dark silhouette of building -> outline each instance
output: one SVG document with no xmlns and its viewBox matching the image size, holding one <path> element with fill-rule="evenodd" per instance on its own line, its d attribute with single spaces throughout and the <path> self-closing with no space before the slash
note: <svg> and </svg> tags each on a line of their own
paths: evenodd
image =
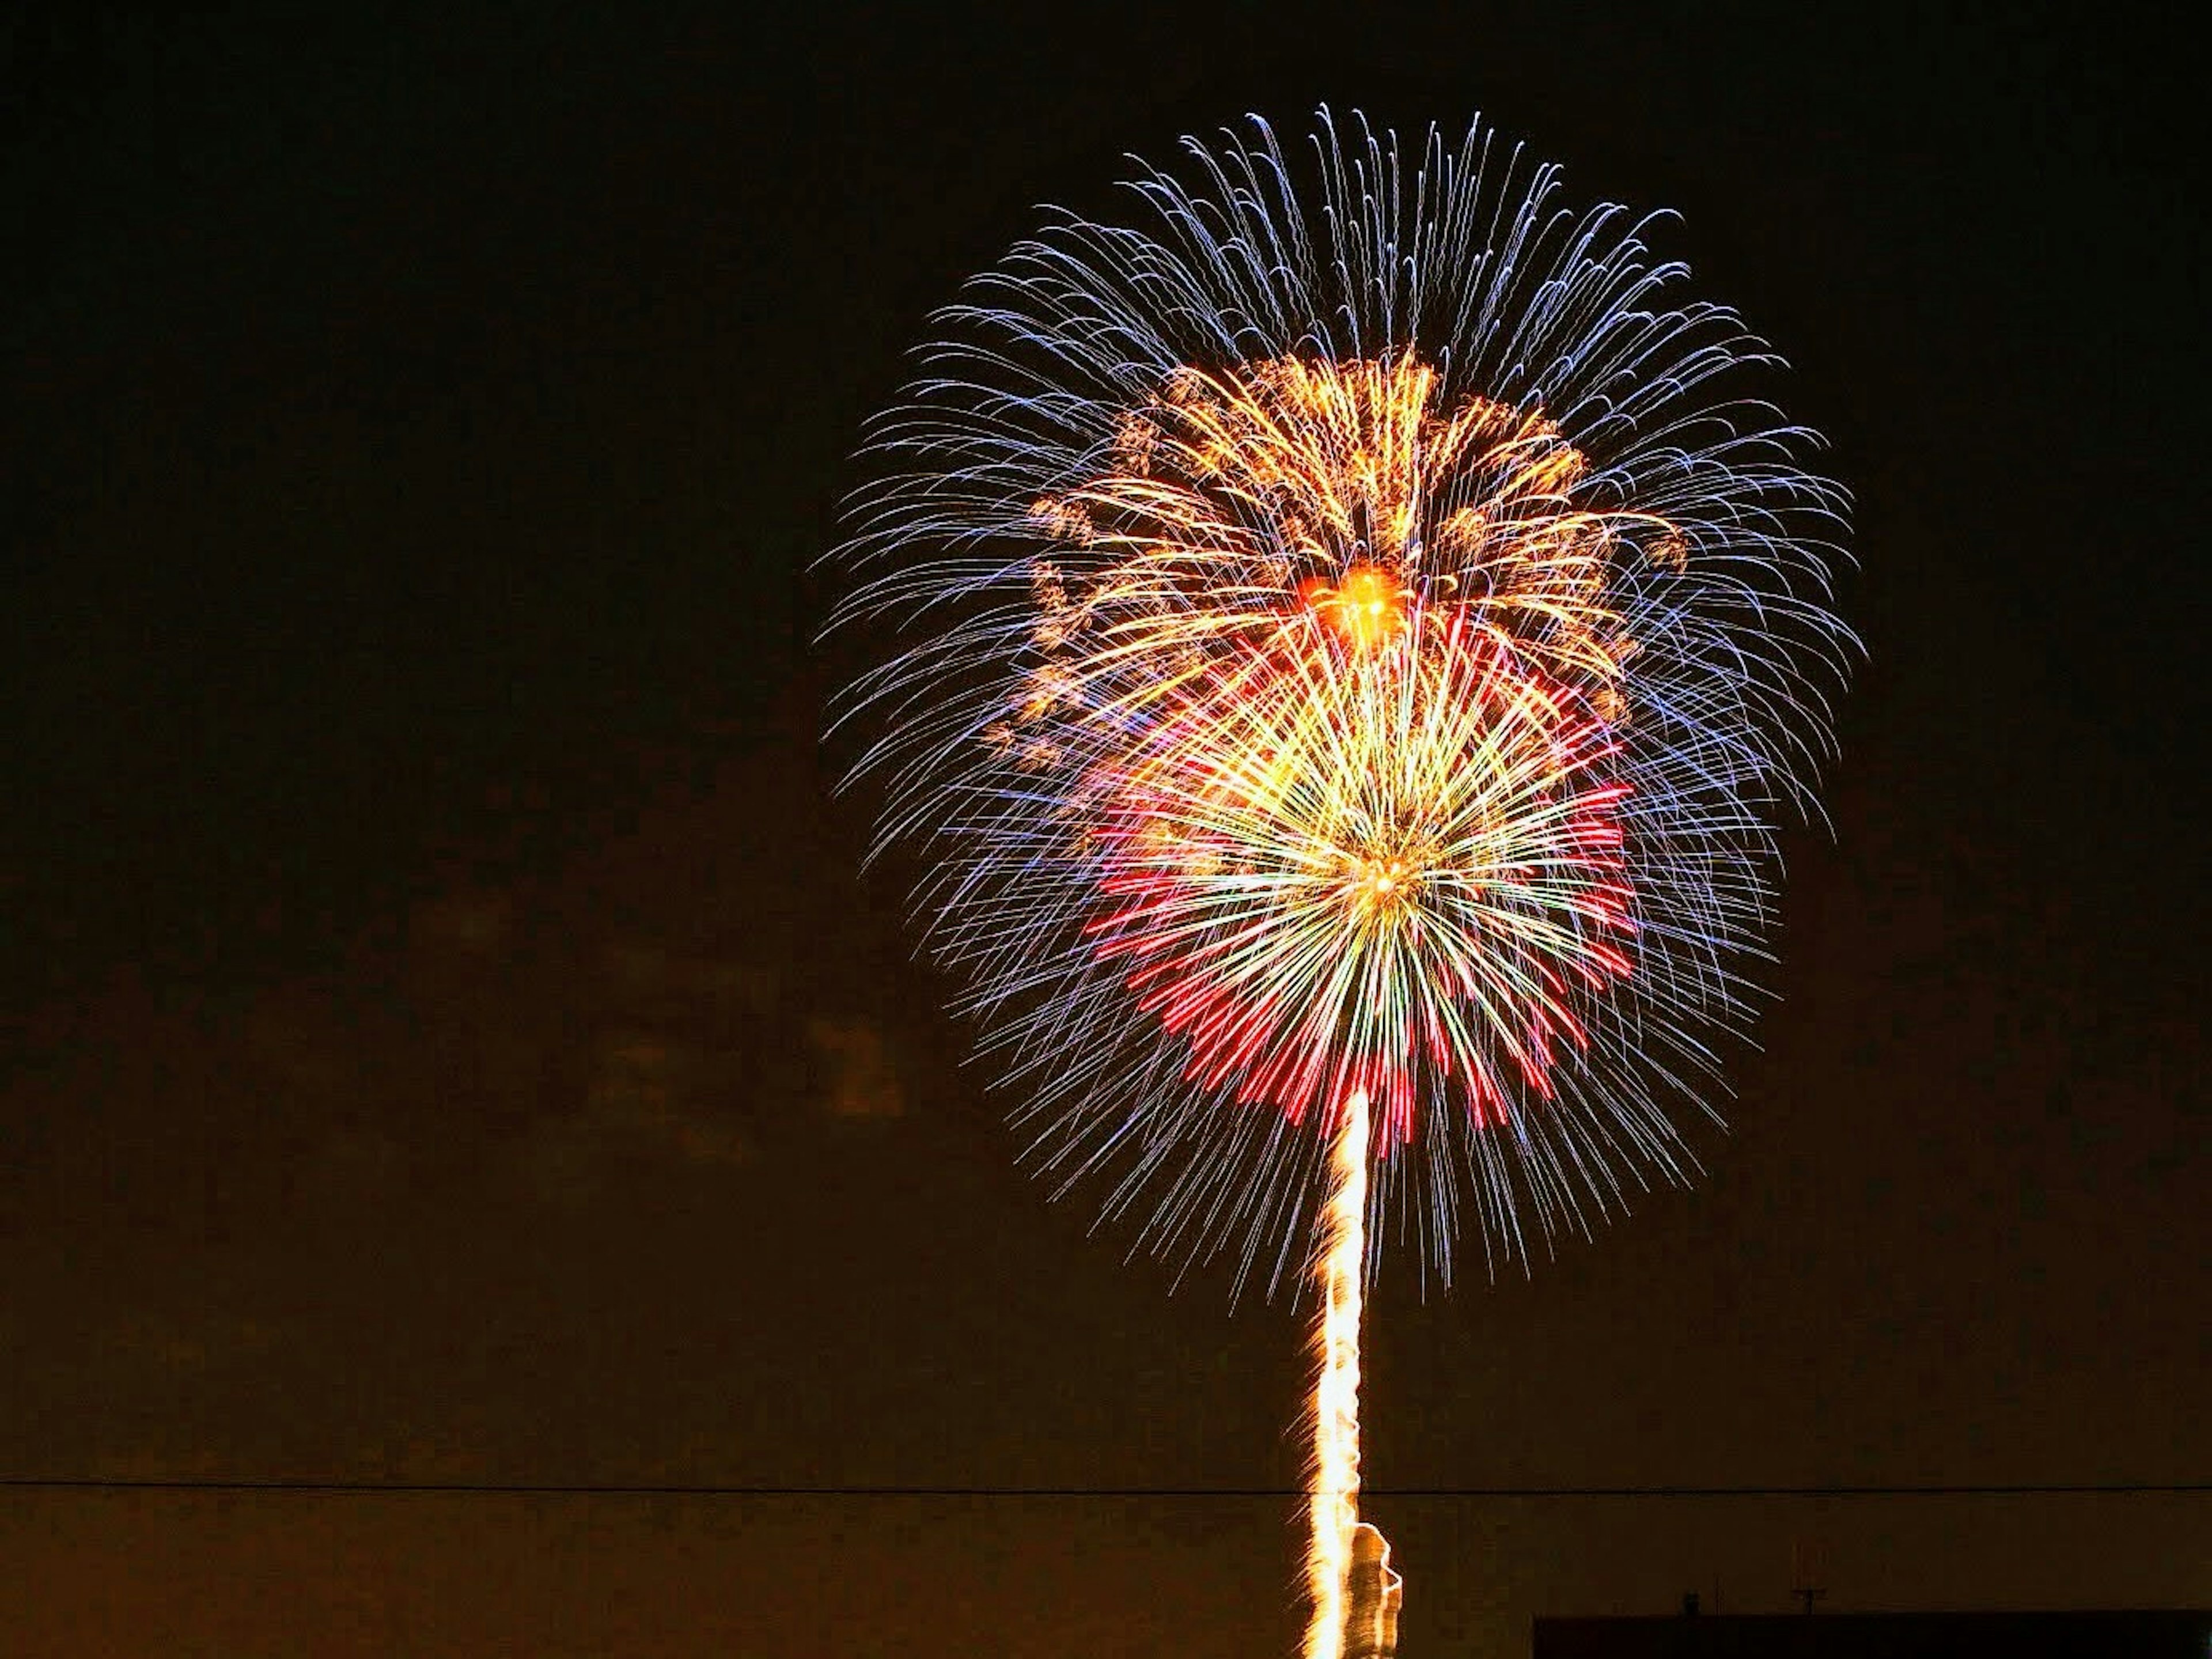
<svg viewBox="0 0 2212 1659">
<path fill-rule="evenodd" d="M 2212 1610 L 2137 1610 L 1702 1615 L 1690 1596 L 1681 1615 L 1671 1617 L 1537 1618 L 1534 1628 L 1533 1659 L 2212 1659 Z"/>
</svg>

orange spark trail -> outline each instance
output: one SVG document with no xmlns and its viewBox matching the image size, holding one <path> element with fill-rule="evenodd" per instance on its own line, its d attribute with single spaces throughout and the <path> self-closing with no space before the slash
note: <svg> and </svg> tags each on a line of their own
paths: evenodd
<svg viewBox="0 0 2212 1659">
<path fill-rule="evenodd" d="M 1310 1486 L 1310 1534 L 1306 1569 L 1313 1611 L 1304 1649 L 1305 1659 L 1343 1659 L 1347 1610 L 1347 1582 L 1358 1514 L 1359 1442 L 1358 1401 L 1369 1130 L 1369 1098 L 1359 1090 L 1347 1100 L 1331 1157 L 1331 1181 L 1316 1267 L 1323 1297 L 1318 1335 L 1320 1369 L 1313 1395 L 1315 1463 Z"/>
</svg>

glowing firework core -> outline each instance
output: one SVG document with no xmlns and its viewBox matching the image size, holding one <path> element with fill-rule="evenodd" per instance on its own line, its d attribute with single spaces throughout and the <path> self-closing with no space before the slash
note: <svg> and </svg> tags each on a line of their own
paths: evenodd
<svg viewBox="0 0 2212 1659">
<path fill-rule="evenodd" d="M 1363 651 L 1375 649 L 1390 641 L 1406 625 L 1406 602 L 1411 594 L 1402 583 L 1376 565 L 1355 564 L 1334 587 L 1319 577 L 1308 578 L 1297 590 L 1306 603 L 1353 647 Z"/>
<path fill-rule="evenodd" d="M 1516 1082 L 1545 1097 L 1559 1045 L 1584 1041 L 1580 1000 L 1629 972 L 1630 899 L 1618 811 L 1628 789 L 1607 774 L 1614 746 L 1582 702 L 1464 623 L 1415 615 L 1387 647 L 1362 648 L 1306 616 L 1286 618 L 1273 647 L 1187 684 L 1159 710 L 1146 742 L 1091 777 L 1098 891 L 1111 905 L 1090 927 L 1097 955 L 1123 963 L 1139 1006 L 1188 1042 L 1188 1075 L 1303 1118 L 1363 1091 L 1375 1104 L 1385 1147 L 1413 1135 L 1417 1100 L 1455 1097 L 1480 1121 L 1504 1121 Z"/>
</svg>

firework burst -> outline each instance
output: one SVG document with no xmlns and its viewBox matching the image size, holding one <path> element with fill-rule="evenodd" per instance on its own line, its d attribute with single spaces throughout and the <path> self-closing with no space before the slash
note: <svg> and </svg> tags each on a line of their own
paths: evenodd
<svg viewBox="0 0 2212 1659">
<path fill-rule="evenodd" d="M 927 859 L 916 902 L 929 945 L 959 975 L 1044 1170 L 1105 1182 L 1109 1211 L 1139 1210 L 1146 1240 L 1186 1260 L 1224 1245 L 1278 1284 L 1309 1237 L 1317 1316 L 1309 1506 L 1307 1659 L 1389 1650 L 1399 1593 L 1379 1534 L 1359 1522 L 1359 1322 L 1379 1197 L 1442 1273 L 1470 1212 L 1493 1255 L 1613 1210 L 1631 1187 L 1690 1166 L 1669 1110 L 1701 1110 L 1720 1080 L 1714 1039 L 1741 1026 L 1770 912 L 1776 819 L 1804 805 L 1850 638 L 1827 608 L 1824 537 L 1839 524 L 1840 492 L 1799 465 L 1813 438 L 1735 388 L 1768 354 L 1726 308 L 1692 301 L 1620 210 L 1554 210 L 1555 177 L 1474 127 L 1455 149 L 1432 130 L 1410 167 L 1389 134 L 1341 138 L 1324 112 L 1303 183 L 1267 128 L 1188 146 L 1187 173 L 1140 175 L 1139 223 L 1057 221 L 977 281 L 874 447 L 903 465 L 860 499 L 847 616 L 892 615 L 913 642 L 848 696 L 883 732 L 860 765 L 888 786 L 882 842 L 915 842 Z"/>
<path fill-rule="evenodd" d="M 1475 125 L 1455 145 L 1432 130 L 1417 149 L 1324 115 L 1308 149 L 1287 152 L 1265 125 L 1188 146 L 1182 169 L 1140 173 L 1127 224 L 1059 217 L 975 281 L 871 446 L 891 465 L 857 501 L 845 616 L 893 619 L 907 643 L 847 697 L 878 733 L 857 769 L 885 787 L 881 836 L 923 854 L 915 908 L 930 949 L 960 980 L 1037 1166 L 1061 1187 L 1091 1180 L 1150 1246 L 1187 1262 L 1223 1248 L 1273 1285 L 1299 1262 L 1346 1098 L 1373 1102 L 1371 1206 L 1449 1279 L 1454 1240 L 1470 1231 L 1510 1258 L 1693 1167 L 1674 1122 L 1721 1090 L 1716 1042 L 1745 1024 L 1770 915 L 1776 822 L 1803 809 L 1850 641 L 1827 606 L 1827 562 L 1842 496 L 1801 461 L 1816 441 L 1742 389 L 1771 356 L 1729 310 L 1689 296 L 1685 270 L 1648 252 L 1650 221 L 1555 206 L 1558 177 Z"/>
<path fill-rule="evenodd" d="M 1628 787 L 1607 775 L 1616 749 L 1601 722 L 1462 619 L 1394 629 L 1383 599 L 1352 601 L 1348 641 L 1317 617 L 1291 620 L 1273 641 L 1151 709 L 1143 740 L 1121 766 L 1103 767 L 1091 809 L 1099 895 L 1115 902 L 1091 923 L 1094 956 L 1121 966 L 1137 1006 L 1187 1045 L 1186 1081 L 1243 1103 L 1273 1103 L 1297 1122 L 1361 1093 L 1376 1103 L 1385 1147 L 1413 1139 L 1419 1102 L 1454 1097 L 1478 1127 L 1504 1127 L 1519 1096 L 1547 1097 L 1559 1045 L 1584 1041 L 1575 1003 L 1629 970 L 1620 810 Z"/>
</svg>

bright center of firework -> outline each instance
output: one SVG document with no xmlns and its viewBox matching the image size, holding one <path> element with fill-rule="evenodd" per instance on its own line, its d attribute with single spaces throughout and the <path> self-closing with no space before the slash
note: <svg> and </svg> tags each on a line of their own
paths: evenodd
<svg viewBox="0 0 2212 1659">
<path fill-rule="evenodd" d="M 1355 648 L 1369 651 L 1385 644 L 1403 630 L 1407 621 L 1407 602 L 1411 596 L 1401 581 L 1377 565 L 1363 562 L 1354 564 L 1334 586 L 1316 577 L 1301 584 L 1299 592 L 1307 605 Z"/>
<path fill-rule="evenodd" d="M 1386 896 L 1393 892 L 1408 873 L 1401 861 L 1394 860 L 1380 864 L 1369 863 L 1362 871 L 1364 884 L 1376 896 Z"/>
<path fill-rule="evenodd" d="M 1401 918 L 1418 906 L 1424 882 L 1431 876 L 1430 864 L 1441 852 L 1429 838 L 1386 837 L 1381 842 L 1348 851 L 1342 855 L 1340 891 L 1352 921 L 1385 922 Z"/>
</svg>

